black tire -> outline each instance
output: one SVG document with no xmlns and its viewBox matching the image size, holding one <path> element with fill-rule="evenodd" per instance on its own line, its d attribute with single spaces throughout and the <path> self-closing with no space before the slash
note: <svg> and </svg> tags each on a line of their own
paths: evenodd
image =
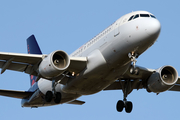
<svg viewBox="0 0 180 120">
<path fill-rule="evenodd" d="M 135 74 L 135 70 L 134 66 L 131 65 L 130 69 L 129 70 L 130 74 Z"/>
<path fill-rule="evenodd" d="M 118 112 L 122 112 L 124 107 L 124 102 L 121 100 L 120 99 L 117 103 L 116 108 Z"/>
<path fill-rule="evenodd" d="M 59 92 L 57 92 L 55 96 L 54 102 L 57 104 L 59 104 L 61 101 L 61 93 Z"/>
<path fill-rule="evenodd" d="M 51 102 L 53 97 L 53 93 L 51 91 L 47 91 L 45 97 L 46 102 Z"/>
<path fill-rule="evenodd" d="M 134 74 L 137 75 L 139 74 L 139 69 L 137 68 L 134 69 Z"/>
<path fill-rule="evenodd" d="M 132 102 L 128 101 L 127 101 L 125 105 L 125 110 L 127 113 L 131 113 L 133 106 Z"/>
</svg>

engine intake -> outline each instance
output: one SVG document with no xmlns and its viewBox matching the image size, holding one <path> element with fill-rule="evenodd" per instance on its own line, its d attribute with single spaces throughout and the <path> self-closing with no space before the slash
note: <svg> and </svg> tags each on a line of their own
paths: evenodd
<svg viewBox="0 0 180 120">
<path fill-rule="evenodd" d="M 39 71 L 40 75 L 44 77 L 45 78 L 50 79 L 58 76 L 64 72 L 69 66 L 70 64 L 70 60 L 68 54 L 66 52 L 58 50 L 59 51 L 55 51 L 51 53 L 45 58 L 42 61 L 39 66 Z"/>
<path fill-rule="evenodd" d="M 150 77 L 147 82 L 147 91 L 150 92 L 158 93 L 163 92 L 170 89 L 171 88 L 175 85 L 178 80 L 178 74 L 176 70 L 176 69 L 171 66 L 164 66 L 160 68 L 153 73 Z"/>
</svg>

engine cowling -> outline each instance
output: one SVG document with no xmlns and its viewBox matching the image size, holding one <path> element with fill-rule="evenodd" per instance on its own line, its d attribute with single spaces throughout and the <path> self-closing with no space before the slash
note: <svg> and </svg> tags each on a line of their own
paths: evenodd
<svg viewBox="0 0 180 120">
<path fill-rule="evenodd" d="M 163 92 L 170 89 L 171 88 L 175 85 L 178 80 L 178 74 L 176 70 L 176 69 L 171 66 L 164 66 L 160 68 L 156 70 L 157 71 L 153 73 L 150 77 L 147 82 L 147 91 L 150 92 L 158 93 Z"/>
<path fill-rule="evenodd" d="M 70 64 L 70 60 L 68 54 L 66 52 L 59 50 L 57 51 L 55 51 L 49 54 L 48 56 L 43 59 L 39 66 L 39 71 L 40 75 L 44 77 L 45 78 L 50 79 L 58 76 L 64 72 L 69 66 Z"/>
</svg>

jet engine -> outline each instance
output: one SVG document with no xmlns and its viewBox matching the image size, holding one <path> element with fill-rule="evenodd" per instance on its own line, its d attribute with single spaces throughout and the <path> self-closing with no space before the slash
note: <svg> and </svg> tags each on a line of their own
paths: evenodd
<svg viewBox="0 0 180 120">
<path fill-rule="evenodd" d="M 150 92 L 158 93 L 163 92 L 170 89 L 171 88 L 175 85 L 178 80 L 178 74 L 176 70 L 176 69 L 171 66 L 164 66 L 162 67 L 161 67 L 154 72 L 150 77 L 147 82 L 147 91 Z"/>
<path fill-rule="evenodd" d="M 55 51 L 49 54 L 48 56 L 43 59 L 39 66 L 39 71 L 40 75 L 44 77 L 45 78 L 50 79 L 56 77 L 60 75 L 68 68 L 70 64 L 70 60 L 68 54 L 66 52 L 58 50 L 59 51 Z"/>
</svg>

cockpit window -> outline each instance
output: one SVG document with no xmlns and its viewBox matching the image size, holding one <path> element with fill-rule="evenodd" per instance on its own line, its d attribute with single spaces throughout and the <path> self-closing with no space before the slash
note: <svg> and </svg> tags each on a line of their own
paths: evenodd
<svg viewBox="0 0 180 120">
<path fill-rule="evenodd" d="M 156 18 L 154 15 L 150 14 L 135 14 L 137 15 L 132 15 L 129 19 L 128 21 L 130 21 L 137 18 L 142 17 L 147 17 Z"/>
<path fill-rule="evenodd" d="M 133 19 L 135 19 L 139 17 L 139 14 L 135 15 Z"/>
<path fill-rule="evenodd" d="M 150 17 L 149 14 L 140 14 L 140 17 Z"/>
<path fill-rule="evenodd" d="M 134 15 L 130 17 L 128 21 L 133 20 L 131 19 L 135 16 Z"/>
<path fill-rule="evenodd" d="M 149 15 L 153 18 L 157 18 L 153 15 Z"/>
</svg>

